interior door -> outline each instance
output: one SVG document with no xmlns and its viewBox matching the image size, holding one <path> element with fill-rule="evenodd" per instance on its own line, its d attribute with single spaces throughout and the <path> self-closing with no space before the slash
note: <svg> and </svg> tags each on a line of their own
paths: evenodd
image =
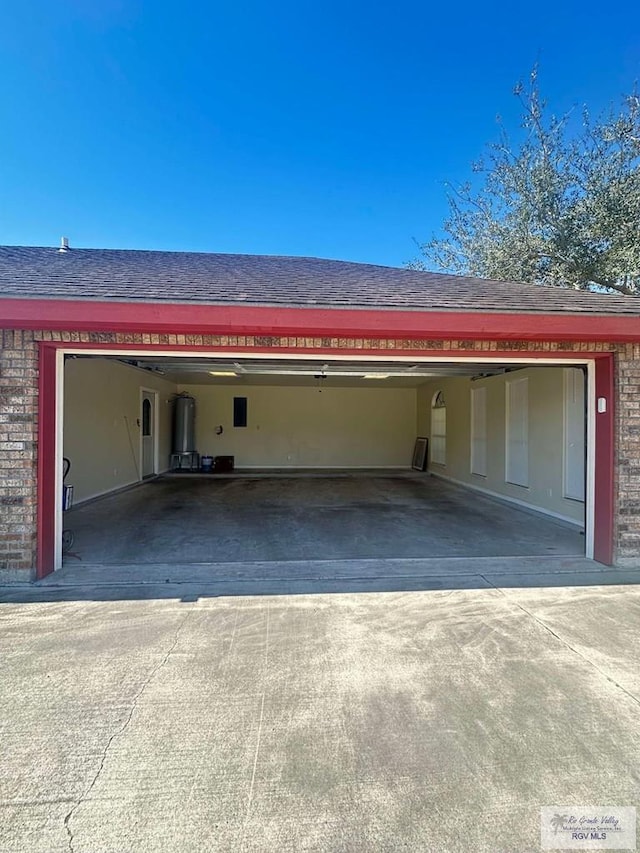
<svg viewBox="0 0 640 853">
<path fill-rule="evenodd" d="M 585 427 L 586 421 L 585 398 L 585 378 L 582 369 L 576 368 L 564 368 L 565 385 L 564 470 L 564 497 L 575 500 L 585 501 Z"/>
<path fill-rule="evenodd" d="M 154 411 L 155 395 L 150 392 L 143 392 L 141 403 L 141 430 L 142 452 L 142 479 L 152 476 L 156 473 L 155 468 L 155 432 Z"/>
</svg>

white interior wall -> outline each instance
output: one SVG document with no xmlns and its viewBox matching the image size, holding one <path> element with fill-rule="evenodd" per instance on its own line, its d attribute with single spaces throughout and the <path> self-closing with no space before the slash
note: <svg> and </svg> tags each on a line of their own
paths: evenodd
<svg viewBox="0 0 640 853">
<path fill-rule="evenodd" d="M 416 389 L 347 388 L 287 386 L 226 386 L 184 385 L 179 388 L 193 395 L 197 400 L 196 429 L 197 448 L 201 455 L 234 455 L 236 467 L 410 467 L 416 433 Z M 233 428 L 233 396 L 246 396 L 248 400 L 248 424 L 246 428 Z M 223 435 L 216 435 L 215 427 L 223 426 Z"/>
<path fill-rule="evenodd" d="M 441 389 L 446 400 L 446 462 L 443 466 L 430 461 L 430 470 L 459 482 L 519 501 L 569 520 L 584 524 L 584 503 L 563 497 L 564 397 L 564 376 L 562 367 L 525 369 L 472 382 L 469 378 L 454 378 L 428 382 L 418 390 L 418 434 L 430 437 L 431 425 L 431 404 L 434 393 Z M 529 485 L 525 487 L 505 482 L 506 381 L 528 378 L 528 405 Z M 486 387 L 486 422 L 487 434 L 486 477 L 471 473 L 471 388 Z"/>
<path fill-rule="evenodd" d="M 159 471 L 168 469 L 171 437 L 171 397 L 177 392 L 174 384 L 147 372 L 102 358 L 68 359 L 65 365 L 64 412 L 64 455 L 71 460 L 72 468 L 66 482 L 74 485 L 74 502 L 82 501 L 140 481 L 141 462 L 140 453 L 140 391 L 142 387 L 157 391 L 159 400 Z"/>
<path fill-rule="evenodd" d="M 535 368 L 473 382 L 463 377 L 430 382 L 418 389 L 344 388 L 287 386 L 211 385 L 176 385 L 152 374 L 99 357 L 88 359 L 70 359 L 65 366 L 65 404 L 64 453 L 74 464 L 68 482 L 74 484 L 76 503 L 138 481 L 140 469 L 140 388 L 145 387 L 159 391 L 159 471 L 168 468 L 171 437 L 171 398 L 178 390 L 190 392 L 197 400 L 196 437 L 200 454 L 233 455 L 239 467 L 409 467 L 416 434 L 431 436 L 431 401 L 436 390 L 443 390 L 447 405 L 446 465 L 430 464 L 433 471 L 463 483 L 519 501 L 581 523 L 584 516 L 584 503 L 563 497 L 564 376 L 562 368 Z M 529 379 L 529 449 L 530 475 L 528 488 L 505 483 L 505 382 L 516 377 Z M 470 473 L 471 388 L 486 387 L 487 433 L 486 477 Z M 233 428 L 233 396 L 248 397 L 248 427 Z M 215 428 L 222 425 L 223 435 L 216 435 Z"/>
</svg>

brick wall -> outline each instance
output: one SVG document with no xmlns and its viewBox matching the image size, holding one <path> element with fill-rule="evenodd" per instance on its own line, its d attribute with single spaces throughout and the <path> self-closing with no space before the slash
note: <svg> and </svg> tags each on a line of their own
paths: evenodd
<svg viewBox="0 0 640 853">
<path fill-rule="evenodd" d="M 4 331 L 0 333 L 2 347 L 0 354 L 0 578 L 18 579 L 31 574 L 35 561 L 36 527 L 37 407 L 37 394 L 38 355 L 32 332 Z"/>
<path fill-rule="evenodd" d="M 617 561 L 621 563 L 640 561 L 640 344 L 627 345 L 581 342 L 524 342 L 349 339 L 320 337 L 311 338 L 259 336 L 172 335 L 66 332 L 18 332 L 6 331 L 2 333 L 2 348 L 0 355 L 0 577 L 15 579 L 30 577 L 35 563 L 35 538 L 37 439 L 37 341 L 58 341 L 121 344 L 160 344 L 178 348 L 182 346 L 261 348 L 296 347 L 321 351 L 346 349 L 446 351 L 479 354 L 499 350 L 522 354 L 532 351 L 545 353 L 614 351 L 616 358 L 616 379 L 619 399 L 616 411 L 616 482 L 617 486 L 615 547 Z"/>
<path fill-rule="evenodd" d="M 617 393 L 615 467 L 616 489 L 614 553 L 617 565 L 640 564 L 640 344 L 627 344 L 616 347 L 616 389 Z"/>
</svg>

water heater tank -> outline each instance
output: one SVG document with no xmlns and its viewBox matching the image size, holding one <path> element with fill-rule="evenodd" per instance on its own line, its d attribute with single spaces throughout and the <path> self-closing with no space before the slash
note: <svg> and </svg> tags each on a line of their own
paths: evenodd
<svg viewBox="0 0 640 853">
<path fill-rule="evenodd" d="M 174 399 L 173 436 L 173 448 L 172 453 L 188 453 L 196 451 L 195 436 L 195 424 L 196 402 L 194 398 L 187 394 L 182 394 Z"/>
</svg>

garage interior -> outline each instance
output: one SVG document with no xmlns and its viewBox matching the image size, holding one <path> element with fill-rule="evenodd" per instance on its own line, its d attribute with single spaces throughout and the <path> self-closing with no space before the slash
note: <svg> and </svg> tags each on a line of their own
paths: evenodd
<svg viewBox="0 0 640 853">
<path fill-rule="evenodd" d="M 64 566 L 178 564 L 219 564 L 261 561 L 412 559 L 439 557 L 580 556 L 585 554 L 586 432 L 584 367 L 545 364 L 349 360 L 231 356 L 83 355 L 65 356 L 63 454 L 72 464 L 64 485 L 73 485 L 73 507 L 63 514 L 63 527 L 73 531 L 73 543 L 64 556 Z M 427 438 L 424 462 L 415 443 L 418 437 Z"/>
</svg>

